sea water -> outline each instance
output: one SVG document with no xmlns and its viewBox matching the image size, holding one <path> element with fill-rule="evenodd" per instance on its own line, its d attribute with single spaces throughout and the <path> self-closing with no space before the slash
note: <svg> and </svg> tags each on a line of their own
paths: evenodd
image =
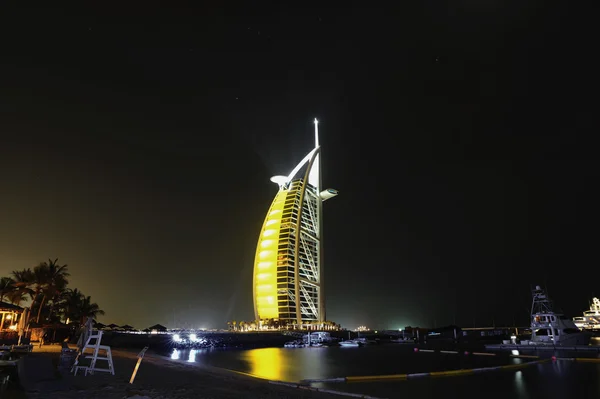
<svg viewBox="0 0 600 399">
<path fill-rule="evenodd" d="M 173 350 L 168 356 L 174 361 L 198 365 L 205 365 L 237 371 L 268 380 L 295 382 L 310 379 L 323 379 L 353 376 L 422 373 L 440 371 L 489 367 L 530 362 L 536 360 L 511 357 L 512 352 L 499 352 L 494 356 L 478 356 L 461 352 L 454 354 L 431 353 L 415 351 L 412 345 L 400 344 L 380 344 L 355 348 L 333 347 L 311 348 L 266 348 L 243 350 L 221 349 L 197 349 Z M 485 372 L 480 374 L 380 382 L 348 383 L 313 383 L 312 386 L 369 395 L 384 398 L 401 398 L 418 396 L 424 398 L 571 398 L 600 398 L 600 363 L 583 363 L 557 360 L 533 365 L 517 370 L 502 370 Z M 569 354 L 557 353 L 559 357 L 573 356 Z M 545 353 L 540 355 L 550 357 L 554 353 Z"/>
</svg>

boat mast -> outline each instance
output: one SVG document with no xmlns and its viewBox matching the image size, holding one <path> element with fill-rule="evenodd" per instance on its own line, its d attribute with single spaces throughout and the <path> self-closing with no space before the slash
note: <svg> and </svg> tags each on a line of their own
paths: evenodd
<svg viewBox="0 0 600 399">
<path fill-rule="evenodd" d="M 544 290 L 542 290 L 540 286 L 536 286 L 532 293 L 533 299 L 531 312 L 532 316 L 535 313 L 552 313 L 552 309 L 551 302 Z"/>
</svg>

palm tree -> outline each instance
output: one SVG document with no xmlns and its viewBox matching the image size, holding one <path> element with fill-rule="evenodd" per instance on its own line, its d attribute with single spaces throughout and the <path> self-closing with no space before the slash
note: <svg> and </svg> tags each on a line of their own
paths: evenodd
<svg viewBox="0 0 600 399">
<path fill-rule="evenodd" d="M 15 281 L 10 277 L 1 277 L 0 280 L 0 302 L 3 302 L 5 298 L 10 298 L 11 293 L 15 291 L 14 283 Z"/>
<path fill-rule="evenodd" d="M 38 307 L 38 312 L 36 320 L 36 323 L 39 323 L 43 305 L 47 298 L 52 298 L 56 293 L 65 289 L 68 282 L 67 277 L 70 276 L 67 265 L 58 266 L 58 258 L 53 261 L 50 259 L 46 262 L 41 263 L 33 269 L 35 280 L 36 299 L 41 293 L 42 297 Z"/>
<path fill-rule="evenodd" d="M 32 270 L 28 268 L 20 271 L 13 271 L 12 274 L 13 284 L 14 290 L 12 294 L 11 303 L 18 304 L 22 301 L 26 300 L 28 295 L 33 302 L 30 306 L 30 311 L 32 305 L 35 298 L 35 292 L 32 288 L 34 284 L 34 275 Z"/>
<path fill-rule="evenodd" d="M 50 315 L 51 317 L 53 312 L 57 301 L 64 290 L 66 290 L 68 283 L 68 279 L 66 278 L 70 276 L 67 265 L 57 265 L 58 257 L 55 261 L 49 264 L 49 270 L 51 278 L 53 284 L 48 287 L 48 299 L 52 301 L 52 305 L 50 309 Z"/>
<path fill-rule="evenodd" d="M 80 320 L 81 318 L 79 310 L 84 296 L 79 290 L 75 288 L 76 289 L 67 289 L 61 293 L 58 301 L 59 311 L 62 315 L 65 321 L 69 320 Z"/>
<path fill-rule="evenodd" d="M 62 292 L 57 302 L 59 309 L 65 321 L 68 319 L 84 324 L 86 318 L 95 318 L 99 315 L 105 315 L 104 311 L 100 309 L 98 304 L 92 302 L 90 296 L 85 296 L 82 292 L 77 289 L 67 289 Z"/>
<path fill-rule="evenodd" d="M 79 306 L 78 312 L 80 317 L 80 323 L 83 324 L 86 318 L 90 318 L 95 319 L 99 315 L 103 315 L 106 313 L 100 309 L 98 303 L 91 303 L 91 296 L 86 296 L 88 297 L 83 296 Z"/>
</svg>

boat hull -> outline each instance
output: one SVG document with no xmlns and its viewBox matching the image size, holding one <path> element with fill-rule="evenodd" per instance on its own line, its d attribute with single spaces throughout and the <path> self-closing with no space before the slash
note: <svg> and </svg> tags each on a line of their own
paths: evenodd
<svg viewBox="0 0 600 399">
<path fill-rule="evenodd" d="M 343 347 L 358 347 L 362 345 L 358 342 L 354 341 L 341 341 L 343 342 L 339 342 L 339 345 Z"/>
<path fill-rule="evenodd" d="M 533 338 L 530 342 L 530 345 L 541 345 L 564 346 L 585 346 L 589 345 L 592 336 L 593 335 L 585 332 L 580 332 L 582 333 L 577 333 L 566 335 L 561 336 L 559 341 L 555 342 L 547 340 Z"/>
</svg>

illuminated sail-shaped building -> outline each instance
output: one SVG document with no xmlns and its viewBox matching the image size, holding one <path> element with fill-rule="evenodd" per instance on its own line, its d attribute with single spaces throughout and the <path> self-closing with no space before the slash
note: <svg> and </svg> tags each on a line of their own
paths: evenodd
<svg viewBox="0 0 600 399">
<path fill-rule="evenodd" d="M 321 153 L 318 136 L 318 122 L 315 118 L 315 146 L 293 170 L 288 176 L 274 176 L 270 180 L 278 184 L 279 189 L 268 211 L 260 233 L 255 257 L 253 287 L 255 316 L 257 320 L 274 319 L 285 325 L 293 325 L 297 327 L 311 323 L 325 321 L 322 244 L 322 202 L 337 195 L 337 191 L 332 189 L 321 190 Z"/>
</svg>

